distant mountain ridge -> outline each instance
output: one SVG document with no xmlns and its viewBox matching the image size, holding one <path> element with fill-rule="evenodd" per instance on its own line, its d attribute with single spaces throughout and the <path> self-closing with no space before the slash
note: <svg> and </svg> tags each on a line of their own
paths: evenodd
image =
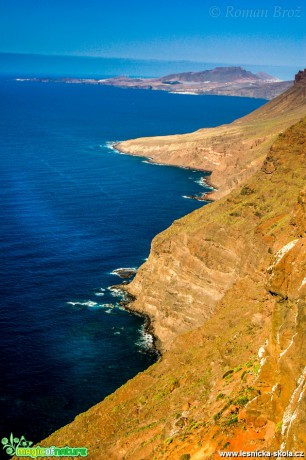
<svg viewBox="0 0 306 460">
<path fill-rule="evenodd" d="M 236 82 L 246 82 L 263 80 L 264 81 L 280 81 L 278 79 L 262 72 L 255 74 L 251 72 L 246 70 L 239 66 L 235 66 L 231 67 L 217 67 L 210 70 L 206 70 L 198 72 L 186 72 L 175 74 L 171 74 L 161 78 L 160 81 L 169 80 L 177 80 L 181 82 L 213 82 L 217 83 Z"/>
<path fill-rule="evenodd" d="M 123 75 L 109 78 L 62 78 L 58 79 L 38 77 L 31 80 L 47 82 L 50 81 L 58 81 L 66 83 L 85 84 L 92 84 L 128 88 L 164 91 L 179 94 L 187 94 L 200 95 L 204 94 L 249 97 L 267 99 L 272 99 L 288 89 L 294 83 L 291 81 L 282 81 L 274 77 L 263 72 L 259 72 L 255 74 L 238 66 L 232 66 L 228 67 L 216 67 L 212 69 L 195 72 L 186 72 L 169 74 L 163 77 L 155 78 L 136 78 L 128 77 Z"/>
<path fill-rule="evenodd" d="M 256 169 L 265 156 L 276 135 L 296 122 L 306 113 L 306 72 L 300 71 L 295 78 L 295 84 L 277 97 L 250 114 L 229 124 L 213 128 L 205 128 L 189 134 L 136 139 L 123 142 L 117 146 L 122 152 L 137 155 L 150 157 L 155 162 L 203 169 L 213 171 L 211 178 L 212 184 L 218 188 L 215 197 L 223 196 L 235 187 Z"/>
</svg>

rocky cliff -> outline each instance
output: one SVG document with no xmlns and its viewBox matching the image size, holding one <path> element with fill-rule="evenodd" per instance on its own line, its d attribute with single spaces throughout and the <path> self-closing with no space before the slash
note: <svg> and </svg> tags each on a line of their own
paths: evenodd
<svg viewBox="0 0 306 460">
<path fill-rule="evenodd" d="M 264 161 L 256 173 L 225 197 L 184 217 L 154 239 L 150 256 L 129 288 L 137 298 L 133 307 L 151 315 L 162 346 L 166 352 L 158 362 L 128 382 L 107 398 L 43 441 L 41 445 L 80 445 L 89 447 L 89 459 L 143 459 L 196 460 L 219 457 L 218 451 L 227 450 L 305 450 L 306 363 L 305 334 L 306 276 L 306 117 L 278 135 L 268 150 Z M 291 93 L 288 97 L 299 102 L 302 98 Z M 278 101 L 269 109 L 279 111 Z M 304 90 L 296 83 L 297 94 Z"/>
<path fill-rule="evenodd" d="M 202 169 L 212 171 L 211 182 L 218 190 L 214 195 L 215 199 L 223 196 L 243 181 L 257 170 L 264 159 L 271 145 L 279 133 L 297 121 L 305 114 L 306 104 L 306 78 L 297 77 L 298 79 L 293 87 L 252 113 L 230 124 L 214 128 L 202 129 L 190 134 L 135 139 L 118 144 L 116 148 L 125 153 L 149 157 L 155 162 Z"/>
<path fill-rule="evenodd" d="M 160 265 L 150 273 L 147 266 L 140 274 L 145 292 L 148 288 L 147 275 L 160 296 L 159 311 L 167 310 L 165 316 L 172 343 L 159 362 L 137 376 L 103 401 L 45 440 L 43 445 L 87 445 L 90 459 L 169 459 L 173 460 L 219 458 L 218 450 L 227 450 L 305 450 L 306 358 L 305 354 L 306 256 L 306 118 L 278 137 L 270 150 L 264 165 L 245 185 L 219 201 L 196 211 L 174 225 L 155 240 L 149 266 Z M 193 324 L 193 301 L 199 313 L 202 298 L 206 303 L 204 280 L 210 271 L 216 274 L 217 285 L 223 288 L 222 294 L 217 293 L 217 287 L 212 288 L 216 298 L 213 310 Z M 192 317 L 188 332 L 175 334 L 177 320 L 183 328 L 188 324 L 179 318 L 184 308 Z M 191 288 L 187 294 L 187 279 L 189 275 Z M 182 289 L 182 294 L 177 295 L 176 288 Z M 224 285 L 219 277 L 224 277 Z"/>
</svg>

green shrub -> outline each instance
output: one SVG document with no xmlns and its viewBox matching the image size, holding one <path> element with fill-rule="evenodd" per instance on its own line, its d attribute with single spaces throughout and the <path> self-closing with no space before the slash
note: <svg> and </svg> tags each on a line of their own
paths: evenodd
<svg viewBox="0 0 306 460">
<path fill-rule="evenodd" d="M 232 414 L 230 417 L 225 420 L 224 419 L 223 425 L 226 426 L 230 426 L 237 423 L 238 421 L 238 415 L 236 414 Z"/>
<path fill-rule="evenodd" d="M 247 186 L 244 186 L 241 190 L 240 194 L 243 195 L 249 195 L 255 192 L 254 191 L 254 190 Z"/>
<path fill-rule="evenodd" d="M 243 407 L 244 406 L 249 402 L 249 400 L 248 396 L 241 394 L 243 395 L 238 396 L 234 403 L 235 404 Z"/>
<path fill-rule="evenodd" d="M 226 378 L 228 378 L 232 373 L 233 375 L 234 370 L 230 370 L 224 373 L 226 374 L 223 375 L 223 379 Z"/>
<path fill-rule="evenodd" d="M 276 425 L 275 429 L 276 429 L 277 432 L 280 432 L 282 428 L 282 421 L 279 421 Z"/>
</svg>

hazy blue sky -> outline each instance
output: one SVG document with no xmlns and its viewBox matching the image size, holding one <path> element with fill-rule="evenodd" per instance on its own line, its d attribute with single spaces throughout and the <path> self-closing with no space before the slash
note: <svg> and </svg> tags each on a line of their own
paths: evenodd
<svg viewBox="0 0 306 460">
<path fill-rule="evenodd" d="M 219 1 L 173 0 L 112 0 L 108 1 L 100 0 L 0 0 L 0 52 L 34 53 L 68 55 L 89 55 L 96 56 L 176 60 L 180 59 L 201 61 L 271 65 L 292 65 L 305 66 L 306 48 L 305 32 L 306 28 L 306 5 L 300 0 L 251 1 L 239 0 Z"/>
</svg>

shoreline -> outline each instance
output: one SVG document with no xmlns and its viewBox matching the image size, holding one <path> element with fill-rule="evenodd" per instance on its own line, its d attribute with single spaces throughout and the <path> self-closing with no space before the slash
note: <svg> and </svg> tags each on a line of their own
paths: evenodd
<svg viewBox="0 0 306 460">
<path fill-rule="evenodd" d="M 144 331 L 152 336 L 152 352 L 157 354 L 157 362 L 163 355 L 163 346 L 162 342 L 155 333 L 154 318 L 150 317 L 147 313 L 142 312 L 132 306 L 137 298 L 129 292 L 128 287 L 131 281 L 113 286 L 124 292 L 127 300 L 121 300 L 119 303 L 125 310 L 133 314 L 144 318 Z M 209 203 L 216 201 L 211 197 L 218 189 L 212 185 L 210 178 L 213 171 L 209 171 L 199 168 L 163 163 L 155 163 L 152 158 L 127 152 L 120 148 L 120 144 L 125 141 L 121 141 L 119 142 L 109 142 L 108 148 L 122 155 L 128 155 L 145 159 L 149 163 L 153 165 L 170 166 L 188 170 L 208 173 L 207 177 L 202 175 L 202 179 L 208 187 L 212 187 L 212 191 L 205 192 L 199 197 L 190 196 L 188 198 Z M 136 276 L 139 268 L 138 266 Z"/>
<path fill-rule="evenodd" d="M 160 341 L 154 332 L 153 320 L 148 314 L 141 312 L 131 307 L 136 299 L 136 297 L 129 292 L 128 287 L 131 282 L 134 278 L 138 271 L 139 267 L 138 267 L 135 274 L 132 279 L 128 280 L 124 280 L 119 284 L 115 284 L 108 287 L 109 291 L 117 291 L 117 295 L 119 298 L 117 303 L 119 307 L 132 314 L 144 319 L 144 333 L 150 335 L 152 338 L 152 346 L 149 346 L 147 351 L 153 353 L 157 355 L 157 359 L 162 356 L 162 347 Z"/>
<path fill-rule="evenodd" d="M 208 203 L 216 201 L 212 196 L 218 189 L 213 183 L 210 178 L 214 170 L 207 170 L 200 168 L 178 165 L 179 164 L 159 163 L 155 162 L 152 158 L 144 155 L 139 155 L 125 151 L 124 149 L 120 148 L 120 144 L 126 141 L 121 141 L 119 142 L 114 142 L 109 148 L 115 151 L 120 154 L 132 156 L 145 159 L 147 163 L 158 166 L 165 166 L 174 167 L 187 170 L 207 173 L 207 176 L 203 176 L 202 179 L 208 187 L 212 188 L 212 190 L 207 192 L 203 192 L 203 194 L 198 197 L 194 196 L 189 196 L 188 198 L 194 199 L 198 201 L 207 201 Z"/>
<path fill-rule="evenodd" d="M 21 78 L 19 77 L 12 80 L 22 83 L 30 81 L 44 83 L 80 84 L 120 88 L 125 89 L 151 91 L 160 91 L 169 94 L 180 95 L 203 96 L 214 96 L 237 97 L 256 99 L 272 100 L 291 87 L 293 83 L 292 81 L 253 81 L 252 86 L 248 86 L 249 80 L 245 81 L 213 82 L 198 82 L 196 87 L 189 86 L 188 82 L 181 82 L 181 88 L 176 89 L 171 85 L 166 84 L 157 78 L 140 78 L 141 82 L 132 77 L 127 77 L 123 81 L 118 77 L 112 77 L 100 79 L 94 78 L 68 77 L 41 77 Z"/>
<path fill-rule="evenodd" d="M 152 347 L 148 350 L 145 351 L 156 355 L 157 359 L 155 360 L 158 361 L 162 357 L 163 353 L 162 346 L 161 342 L 155 334 L 153 323 L 153 320 L 148 314 L 140 312 L 137 310 L 132 308 L 132 301 L 127 301 L 127 304 L 121 305 L 126 311 L 132 314 L 140 317 L 144 319 L 144 332 L 152 337 Z M 127 291 L 126 291 L 129 296 L 132 295 Z"/>
<path fill-rule="evenodd" d="M 111 289 L 116 289 L 120 291 L 124 294 L 124 299 L 118 302 L 118 305 L 128 312 L 144 319 L 144 332 L 152 337 L 152 345 L 147 352 L 154 353 L 157 357 L 157 361 L 162 355 L 162 346 L 161 342 L 155 334 L 153 324 L 153 320 L 148 314 L 141 312 L 137 310 L 132 307 L 133 304 L 136 299 L 136 297 L 131 294 L 128 290 L 128 285 L 131 283 L 129 282 L 111 286 Z"/>
<path fill-rule="evenodd" d="M 254 441 L 256 448 L 280 446 L 283 440 L 303 443 L 300 433 L 303 417 L 298 418 L 292 433 L 278 433 L 280 420 L 284 419 L 299 383 L 297 373 L 303 366 L 303 357 L 291 350 L 284 363 L 280 362 L 281 352 L 291 337 L 295 340 L 294 347 L 299 348 L 303 341 L 303 328 L 298 313 L 294 325 L 290 315 L 282 325 L 280 340 L 284 342 L 284 347 L 274 347 L 268 342 L 279 325 L 279 316 L 285 316 L 292 303 L 300 300 L 305 293 L 300 293 L 303 261 L 299 248 L 274 268 L 277 280 L 273 280 L 266 269 L 285 243 L 293 238 L 291 220 L 296 224 L 295 234 L 302 237 L 304 194 L 302 190 L 305 165 L 302 142 L 295 143 L 306 135 L 306 123 L 299 129 L 290 128 L 274 142 L 266 157 L 265 164 L 282 164 L 282 168 L 275 169 L 273 179 L 262 167 L 247 181 L 245 190 L 252 190 L 253 195 L 237 192 L 233 199 L 224 200 L 209 208 L 203 209 L 176 232 L 167 232 L 150 252 L 150 262 L 143 274 L 139 273 L 140 283 L 131 296 L 129 283 L 123 283 L 123 289 L 126 293 L 127 310 L 147 318 L 154 329 L 164 319 L 144 313 L 147 298 L 150 312 L 161 311 L 168 322 L 169 315 L 172 320 L 159 342 L 167 341 L 172 327 L 177 328 L 179 316 L 183 317 L 182 306 L 189 318 L 191 308 L 189 302 L 184 302 L 186 292 L 199 301 L 200 311 L 195 303 L 192 307 L 196 314 L 187 331 L 177 329 L 174 336 L 179 338 L 158 363 L 135 377 L 109 398 L 80 416 L 68 427 L 52 435 L 44 442 L 48 445 L 79 438 L 81 433 L 94 457 L 100 458 L 102 452 L 109 457 L 115 455 L 142 458 L 157 454 L 164 458 L 201 458 L 220 449 L 231 449 L 237 443 Z M 172 268 L 191 267 L 187 277 L 181 276 L 184 284 L 174 286 L 182 295 L 170 299 L 169 303 L 164 295 L 173 280 L 167 276 Z M 213 284 L 216 291 L 215 302 L 207 317 L 198 316 L 206 306 L 211 307 L 206 287 Z M 269 208 L 269 215 L 257 215 L 256 209 L 250 209 L 249 203 L 255 201 L 260 203 L 264 200 Z M 285 386 L 289 376 L 292 383 L 288 392 L 273 392 L 274 404 L 271 404 L 271 390 Z M 200 265 L 191 262 L 215 246 L 216 252 L 211 252 L 211 258 L 201 258 Z M 290 189 L 282 187 L 276 201 L 272 197 L 276 185 L 283 185 L 288 181 Z M 283 305 L 271 296 L 275 290 L 289 301 Z M 211 263 L 212 258 L 217 262 L 218 277 L 212 276 Z M 275 231 L 275 223 L 281 215 L 289 216 Z M 193 292 L 191 288 L 198 278 L 208 278 L 209 283 L 197 283 Z M 294 281 L 283 289 L 283 279 L 286 275 Z M 188 261 L 181 247 L 191 249 Z M 237 205 L 243 210 L 234 220 Z M 265 237 L 273 232 L 273 242 Z M 233 331 L 233 317 L 238 318 Z M 226 407 L 223 398 L 231 399 Z M 246 429 L 251 435 L 245 438 L 244 433 Z M 259 235 L 258 228 L 263 225 L 264 229 Z M 199 254 L 199 249 L 203 244 L 203 252 Z M 134 310 L 135 305 L 140 307 L 140 311 Z"/>
</svg>

